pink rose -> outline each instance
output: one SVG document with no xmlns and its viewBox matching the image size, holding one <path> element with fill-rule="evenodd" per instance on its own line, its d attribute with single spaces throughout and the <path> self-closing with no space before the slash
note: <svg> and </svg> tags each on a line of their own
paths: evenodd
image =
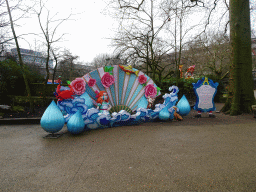
<svg viewBox="0 0 256 192">
<path fill-rule="evenodd" d="M 70 85 L 72 86 L 73 90 L 76 95 L 82 95 L 85 91 L 86 90 L 85 85 L 86 85 L 85 81 L 81 78 L 76 78 L 76 79 L 72 81 Z"/>
<path fill-rule="evenodd" d="M 140 75 L 138 78 L 139 83 L 142 84 L 146 83 L 147 81 L 147 77 L 144 75 Z"/>
<path fill-rule="evenodd" d="M 147 99 L 149 95 L 152 99 L 153 98 L 156 96 L 157 92 L 157 91 L 156 87 L 152 84 L 148 84 L 145 88 L 144 90 L 145 92 L 145 96 Z"/>
<path fill-rule="evenodd" d="M 105 72 L 105 73 L 101 79 L 101 82 L 105 88 L 109 88 L 114 82 L 115 81 L 114 77 L 107 72 Z"/>
<path fill-rule="evenodd" d="M 96 84 L 96 80 L 91 78 L 90 79 L 88 83 L 88 86 L 91 87 L 92 87 Z"/>
</svg>

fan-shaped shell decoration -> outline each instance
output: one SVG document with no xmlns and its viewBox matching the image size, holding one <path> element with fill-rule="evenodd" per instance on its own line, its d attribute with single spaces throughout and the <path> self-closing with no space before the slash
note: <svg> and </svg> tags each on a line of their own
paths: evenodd
<svg viewBox="0 0 256 192">
<path fill-rule="evenodd" d="M 138 106 L 142 107 L 147 108 L 147 100 L 145 96 L 145 92 L 144 89 L 147 84 L 153 84 L 156 88 L 157 86 L 153 81 L 153 80 L 142 72 L 138 70 L 133 68 L 120 65 L 116 65 L 112 66 L 102 67 L 90 72 L 83 76 L 86 83 L 86 91 L 96 105 L 97 93 L 101 91 L 107 91 L 109 98 L 109 102 L 111 106 L 110 112 L 119 112 L 120 110 L 124 110 L 128 112 L 131 112 L 136 110 Z M 115 78 L 114 83 L 107 87 L 103 85 L 101 81 L 103 76 L 107 72 Z M 144 75 L 147 79 L 146 83 L 142 84 L 138 81 L 139 75 Z M 89 86 L 88 83 L 92 79 L 97 80 L 93 86 Z M 158 91 L 156 96 L 161 95 L 160 91 Z"/>
</svg>

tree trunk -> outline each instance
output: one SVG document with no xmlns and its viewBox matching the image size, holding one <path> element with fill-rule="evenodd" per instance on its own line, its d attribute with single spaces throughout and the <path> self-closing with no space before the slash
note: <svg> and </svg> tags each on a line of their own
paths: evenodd
<svg viewBox="0 0 256 192">
<path fill-rule="evenodd" d="M 6 3 L 9 16 L 11 27 L 12 31 L 16 46 L 18 55 L 19 62 L 20 66 L 24 81 L 25 85 L 28 98 L 30 105 L 30 112 L 33 112 L 34 108 L 33 102 L 32 100 L 30 88 L 28 82 L 25 71 L 24 70 L 24 66 L 20 51 L 20 47 L 19 46 L 17 37 L 15 31 L 13 22 L 10 9 L 9 5 L 8 0 L 6 0 Z"/>
<path fill-rule="evenodd" d="M 228 99 L 222 111 L 227 111 L 230 105 L 230 115 L 237 115 L 243 113 L 251 113 L 251 105 L 255 103 L 255 100 L 253 90 L 252 66 L 251 43 L 250 15 L 249 0 L 230 0 L 230 35 L 232 50 L 232 62 L 230 78 L 230 90 L 229 97 L 233 99 Z"/>
</svg>

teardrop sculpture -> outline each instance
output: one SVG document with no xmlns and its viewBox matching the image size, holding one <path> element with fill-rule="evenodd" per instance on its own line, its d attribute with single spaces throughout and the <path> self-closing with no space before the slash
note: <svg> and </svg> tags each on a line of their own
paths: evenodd
<svg viewBox="0 0 256 192">
<path fill-rule="evenodd" d="M 86 91 L 85 93 L 83 93 L 80 97 L 85 99 L 85 104 L 87 105 L 88 109 L 93 108 L 91 107 L 95 107 L 94 106 L 93 102 L 91 98 Z"/>
<path fill-rule="evenodd" d="M 167 107 L 164 107 L 159 113 L 159 119 L 161 120 L 165 120 L 166 121 L 170 119 L 170 114 Z"/>
<path fill-rule="evenodd" d="M 81 112 L 78 110 L 69 120 L 67 124 L 67 128 L 69 132 L 73 134 L 77 134 L 81 133 L 84 129 L 85 128 L 85 124 L 82 117 Z"/>
<path fill-rule="evenodd" d="M 179 110 L 179 112 L 178 113 L 183 116 L 184 116 L 188 115 L 191 109 L 190 105 L 188 101 L 185 96 L 184 94 L 178 103 L 177 106 L 177 107 Z"/>
<path fill-rule="evenodd" d="M 62 113 L 59 108 L 55 103 L 53 100 L 49 106 L 48 106 L 43 115 L 41 119 L 40 123 L 43 129 L 47 132 L 51 133 L 55 133 L 61 130 L 63 127 L 65 123 L 64 117 L 63 117 Z"/>
</svg>

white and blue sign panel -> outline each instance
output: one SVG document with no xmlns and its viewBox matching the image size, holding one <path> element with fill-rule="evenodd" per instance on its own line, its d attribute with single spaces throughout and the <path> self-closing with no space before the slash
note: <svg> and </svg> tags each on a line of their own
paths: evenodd
<svg viewBox="0 0 256 192">
<path fill-rule="evenodd" d="M 194 107 L 195 110 L 198 111 L 207 112 L 216 110 L 214 102 L 214 98 L 217 92 L 218 82 L 214 83 L 212 80 L 207 78 L 208 77 L 204 77 L 196 83 L 192 83 L 194 91 L 196 95 L 196 103 Z"/>
</svg>

